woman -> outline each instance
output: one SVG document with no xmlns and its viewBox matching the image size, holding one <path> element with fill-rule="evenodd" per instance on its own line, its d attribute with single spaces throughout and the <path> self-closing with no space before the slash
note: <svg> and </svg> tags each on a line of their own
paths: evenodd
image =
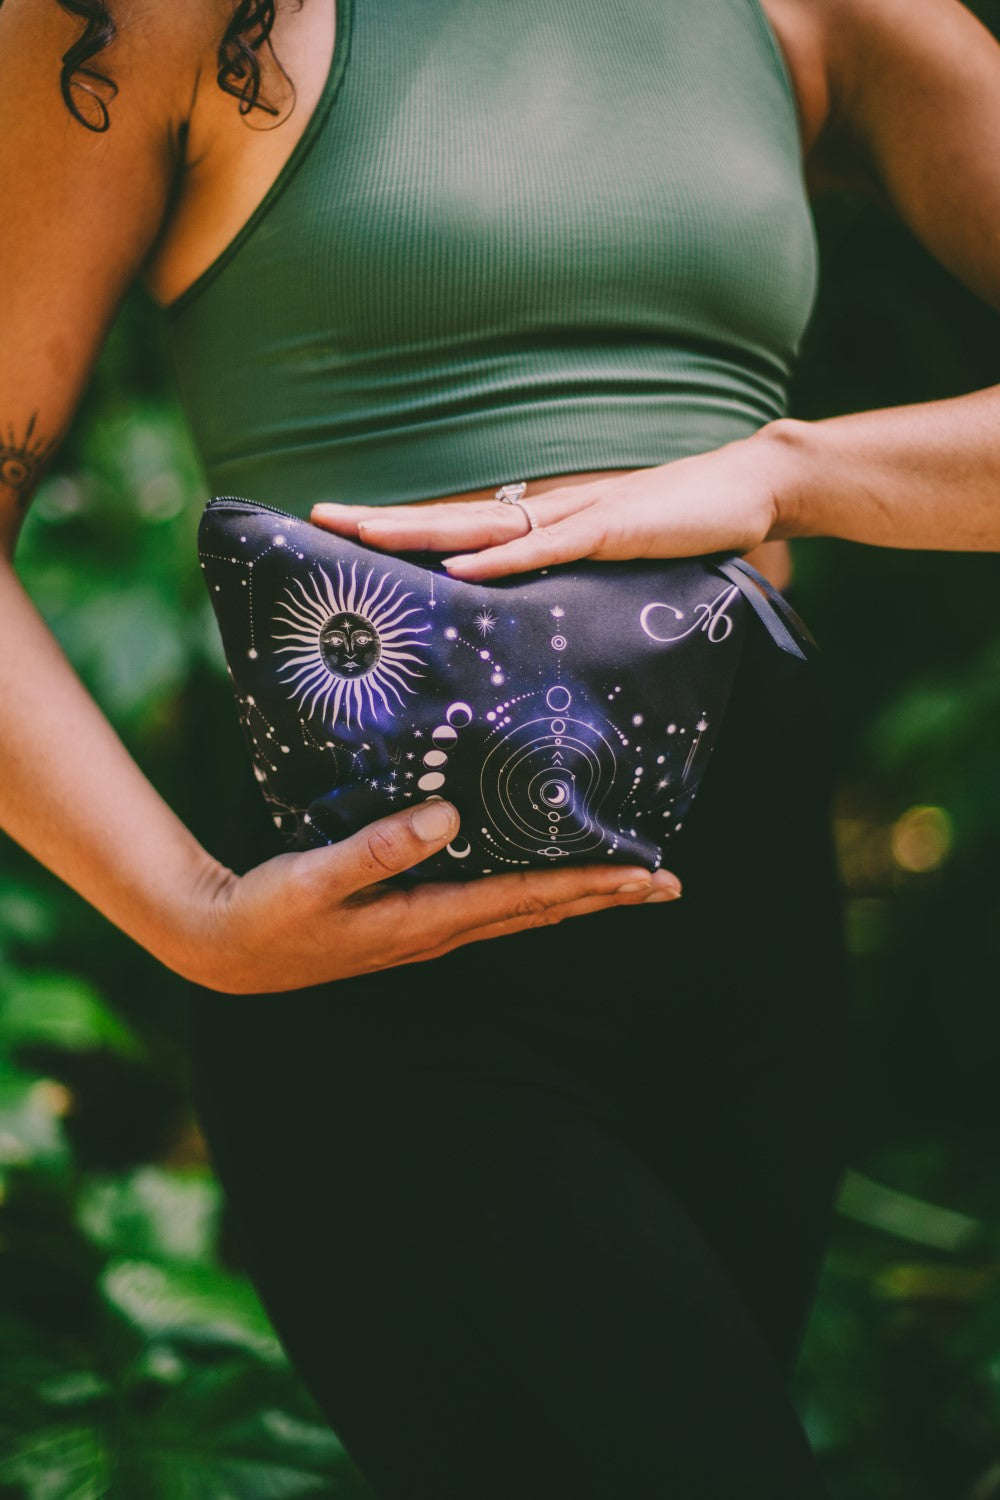
<svg viewBox="0 0 1000 1500">
<path fill-rule="evenodd" d="M 851 185 L 889 202 L 958 276 L 1000 303 L 995 227 L 1000 209 L 1000 49 L 957 0 L 767 0 L 690 0 L 684 7 L 531 0 L 474 9 L 458 0 L 305 0 L 301 6 L 138 0 L 118 16 L 87 0 L 6 0 L 0 12 L 0 159 L 8 194 L 1 513 L 8 558 L 40 471 L 69 418 L 118 302 L 137 276 L 167 310 L 178 378 L 211 482 L 384 546 L 459 549 L 453 571 L 474 578 L 584 555 L 618 558 L 743 547 L 783 585 L 782 537 L 824 533 L 901 546 L 995 547 L 1000 392 L 804 425 L 782 419 L 785 386 L 816 286 L 808 194 Z M 0 666 L 0 824 L 107 916 L 193 984 L 191 1030 L 198 1109 L 258 1288 L 296 1367 L 379 1496 L 445 1499 L 758 1495 L 799 1500 L 825 1492 L 786 1391 L 821 1263 L 838 1176 L 845 1011 L 837 884 L 828 838 L 829 730 L 815 676 L 754 638 L 696 811 L 674 875 L 589 868 L 400 892 L 379 882 L 444 846 L 457 829 L 446 804 L 391 818 L 332 849 L 280 855 L 248 783 L 230 849 L 206 852 L 163 804 L 120 746 L 4 564 L 0 619 L 20 645 Z M 528 511 L 490 499 L 499 484 L 527 480 Z"/>
</svg>

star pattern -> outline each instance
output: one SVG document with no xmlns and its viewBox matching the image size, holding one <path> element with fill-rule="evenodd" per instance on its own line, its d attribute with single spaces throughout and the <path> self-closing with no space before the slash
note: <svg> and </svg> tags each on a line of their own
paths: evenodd
<svg viewBox="0 0 1000 1500">
<path fill-rule="evenodd" d="M 281 543 L 297 541 L 291 517 L 279 536 L 272 536 L 273 518 L 261 524 L 260 550 L 247 559 L 239 551 L 203 553 L 212 589 L 235 597 L 212 601 L 237 644 L 228 656 L 239 665 L 246 657 L 248 685 L 268 684 L 258 660 L 266 645 L 277 659 L 296 651 L 283 682 L 289 717 L 263 721 L 245 688 L 241 701 L 258 777 L 281 831 L 305 844 L 328 836 L 325 824 L 306 834 L 307 807 L 280 800 L 296 789 L 288 765 L 296 754 L 309 774 L 340 819 L 349 814 L 352 789 L 364 791 L 357 805 L 369 819 L 378 801 L 457 795 L 481 800 L 483 824 L 441 855 L 443 865 L 476 854 L 464 871 L 475 874 L 480 863 L 518 865 L 605 853 L 612 857 L 654 858 L 693 799 L 715 734 L 716 701 L 692 702 L 683 677 L 628 675 L 633 647 L 641 664 L 673 643 L 673 603 L 633 604 L 601 620 L 569 590 L 570 610 L 549 599 L 533 617 L 518 593 L 469 595 L 434 599 L 435 585 L 397 596 L 410 580 L 378 576 L 370 560 L 358 561 L 359 576 L 330 572 L 335 600 L 308 592 L 319 565 L 266 577 L 252 600 L 238 568 L 249 570 Z M 327 626 L 360 618 L 359 601 L 371 612 L 406 607 L 379 635 L 380 656 L 361 660 L 376 689 L 357 703 L 340 684 L 355 659 Z M 388 672 L 410 671 L 415 681 L 401 683 L 410 696 L 403 700 Z M 289 668 L 326 674 L 300 688 Z M 439 603 L 444 616 L 421 624 L 419 611 Z M 657 816 L 656 833 L 648 834 L 647 814 Z M 597 645 L 591 671 L 586 651 Z M 240 547 L 258 546 L 241 534 Z"/>
</svg>

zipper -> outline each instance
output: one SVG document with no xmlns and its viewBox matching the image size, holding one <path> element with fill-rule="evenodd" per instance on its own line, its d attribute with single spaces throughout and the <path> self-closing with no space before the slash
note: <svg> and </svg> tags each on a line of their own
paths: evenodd
<svg viewBox="0 0 1000 1500">
<path fill-rule="evenodd" d="M 737 587 L 779 647 L 790 654 L 806 659 L 805 645 L 818 650 L 816 641 L 799 615 L 770 582 L 738 554 L 724 553 L 720 556 L 705 559 L 706 563 Z M 302 518 L 276 507 L 237 496 L 219 496 L 210 498 L 205 507 L 205 511 L 239 509 L 273 514 L 286 521 L 301 522 Z"/>
<path fill-rule="evenodd" d="M 299 521 L 303 519 L 279 508 L 237 496 L 224 495 L 210 498 L 206 505 L 204 510 L 240 508 L 271 513 L 291 521 Z"/>
</svg>

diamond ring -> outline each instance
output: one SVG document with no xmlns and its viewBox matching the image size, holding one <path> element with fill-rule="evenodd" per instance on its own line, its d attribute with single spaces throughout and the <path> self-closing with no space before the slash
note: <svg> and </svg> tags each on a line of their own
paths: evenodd
<svg viewBox="0 0 1000 1500">
<path fill-rule="evenodd" d="M 523 498 L 527 486 L 525 482 L 518 482 L 504 485 L 497 489 L 494 498 L 504 503 L 518 507 L 524 514 L 528 522 L 529 531 L 536 529 L 538 525 L 537 520 L 529 507 Z"/>
</svg>

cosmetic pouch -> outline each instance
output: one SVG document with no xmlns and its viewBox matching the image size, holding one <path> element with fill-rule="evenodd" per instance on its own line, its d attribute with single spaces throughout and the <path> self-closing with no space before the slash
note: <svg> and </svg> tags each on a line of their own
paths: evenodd
<svg viewBox="0 0 1000 1500">
<path fill-rule="evenodd" d="M 766 630 L 775 648 L 805 659 L 816 645 L 804 624 L 770 583 L 736 555 L 608 563 L 580 562 L 477 584 L 451 578 L 435 557 L 379 553 L 272 507 L 229 495 L 208 501 L 199 525 L 198 548 L 256 781 L 285 844 L 296 850 L 334 843 L 380 817 L 432 797 L 447 797 L 461 813 L 461 830 L 450 845 L 408 872 L 416 880 L 456 879 L 557 864 L 610 861 L 659 868 L 693 804 L 720 731 L 748 630 Z"/>
</svg>

